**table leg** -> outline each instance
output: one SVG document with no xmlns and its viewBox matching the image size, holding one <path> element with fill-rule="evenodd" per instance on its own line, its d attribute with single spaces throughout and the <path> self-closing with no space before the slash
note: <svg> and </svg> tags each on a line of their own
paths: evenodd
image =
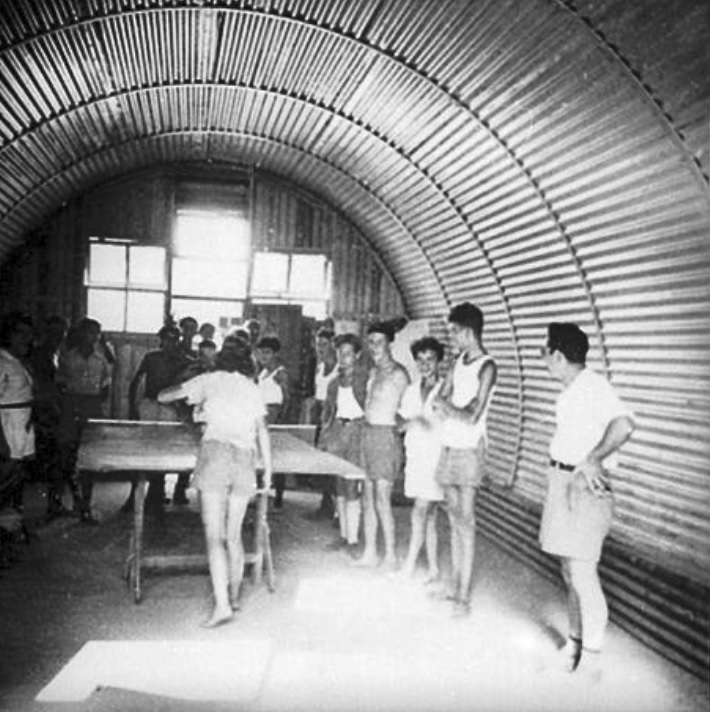
<svg viewBox="0 0 710 712">
<path fill-rule="evenodd" d="M 133 579 L 134 601 L 136 604 L 141 602 L 142 598 L 141 585 L 141 563 L 143 543 L 144 514 L 147 479 L 145 474 L 139 474 L 135 493 L 134 512 L 133 555 L 132 569 L 133 567 Z"/>
</svg>

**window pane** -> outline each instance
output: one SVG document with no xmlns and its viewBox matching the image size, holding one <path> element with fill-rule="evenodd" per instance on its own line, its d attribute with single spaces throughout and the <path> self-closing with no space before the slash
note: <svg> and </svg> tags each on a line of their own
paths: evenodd
<svg viewBox="0 0 710 712">
<path fill-rule="evenodd" d="M 88 316 L 99 321 L 103 329 L 109 331 L 123 331 L 125 327 L 124 320 L 126 297 L 124 291 L 116 290 L 109 290 L 89 289 L 87 296 Z"/>
<path fill-rule="evenodd" d="M 244 262 L 219 262 L 197 261 L 179 258 L 175 258 L 172 262 L 172 292 L 177 295 L 184 296 L 188 295 L 233 298 L 237 299 L 246 297 L 248 264 Z"/>
<path fill-rule="evenodd" d="M 237 301 L 229 301 L 207 300 L 180 298 L 172 298 L 170 307 L 171 313 L 176 322 L 186 316 L 193 316 L 200 325 L 206 322 L 213 324 L 217 328 L 216 339 L 219 344 L 227 331 L 235 324 L 241 321 L 243 314 L 243 302 Z"/>
<path fill-rule="evenodd" d="M 303 311 L 303 316 L 310 317 L 320 321 L 325 320 L 328 315 L 327 312 L 327 302 L 314 300 L 312 301 L 307 301 L 293 300 L 293 303 L 301 304 Z"/>
<path fill-rule="evenodd" d="M 163 292 L 149 292 L 129 291 L 128 296 L 126 326 L 126 330 L 132 332 L 155 333 L 164 325 L 164 304 L 165 300 Z"/>
<path fill-rule="evenodd" d="M 305 255 L 293 254 L 291 260 L 291 274 L 289 288 L 289 294 L 296 296 L 314 296 L 323 297 L 325 291 L 325 255 Z"/>
<path fill-rule="evenodd" d="M 164 289 L 165 285 L 165 249 L 161 247 L 149 247 L 129 247 L 129 281 L 132 286 L 154 287 Z"/>
<path fill-rule="evenodd" d="M 126 246 L 122 245 L 102 244 L 90 244 L 89 279 L 89 284 L 97 284 L 126 285 Z"/>
<path fill-rule="evenodd" d="M 249 259 L 250 237 L 247 221 L 240 216 L 193 212 L 179 214 L 177 218 L 174 245 L 175 254 L 181 257 L 192 257 L 198 259 L 240 261 Z"/>
<path fill-rule="evenodd" d="M 255 254 L 252 281 L 252 293 L 256 295 L 285 294 L 287 290 L 288 270 L 288 255 L 281 253 L 273 253 L 259 252 Z"/>
</svg>

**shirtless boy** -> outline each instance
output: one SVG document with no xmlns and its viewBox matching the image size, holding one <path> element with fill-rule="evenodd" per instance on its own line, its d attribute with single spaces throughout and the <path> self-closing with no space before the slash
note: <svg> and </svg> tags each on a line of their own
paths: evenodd
<svg viewBox="0 0 710 712">
<path fill-rule="evenodd" d="M 373 363 L 368 380 L 365 408 L 365 423 L 362 436 L 362 462 L 367 475 L 363 489 L 365 549 L 359 563 L 364 566 L 374 566 L 378 564 L 377 549 L 378 524 L 382 526 L 385 548 L 384 566 L 393 570 L 397 567 L 395 548 L 395 531 L 391 500 L 393 483 L 401 470 L 403 462 L 403 446 L 401 436 L 396 425 L 396 417 L 403 394 L 409 383 L 408 371 L 392 357 L 391 346 L 394 339 L 394 329 L 390 324 L 376 323 L 368 327 L 367 338 L 368 350 Z"/>
</svg>

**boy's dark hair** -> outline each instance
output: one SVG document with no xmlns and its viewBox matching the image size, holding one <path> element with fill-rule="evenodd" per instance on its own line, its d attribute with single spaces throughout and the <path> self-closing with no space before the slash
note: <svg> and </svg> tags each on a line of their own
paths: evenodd
<svg viewBox="0 0 710 712">
<path fill-rule="evenodd" d="M 553 322 L 548 325 L 548 341 L 547 346 L 550 352 L 559 351 L 571 363 L 585 365 L 589 347 L 589 343 L 587 335 L 580 327 L 573 323 L 565 323 Z"/>
<path fill-rule="evenodd" d="M 380 333 L 384 335 L 390 343 L 394 341 L 395 329 L 391 322 L 374 322 L 367 327 L 367 334 Z"/>
<path fill-rule="evenodd" d="M 334 341 L 334 345 L 336 349 L 345 344 L 351 345 L 356 354 L 360 353 L 362 350 L 362 344 L 360 339 L 353 333 L 345 333 L 335 337 Z"/>
<path fill-rule="evenodd" d="M 410 347 L 410 351 L 415 360 L 420 352 L 432 351 L 440 362 L 443 358 L 445 350 L 443 344 L 433 337 L 425 336 L 413 342 Z"/>
<path fill-rule="evenodd" d="M 484 323 L 484 319 L 482 311 L 476 306 L 469 302 L 464 302 L 452 308 L 448 317 L 448 322 L 457 324 L 464 327 L 471 328 L 476 336 L 480 338 L 482 334 Z"/>
<path fill-rule="evenodd" d="M 166 337 L 171 336 L 179 340 L 181 334 L 178 328 L 173 326 L 163 326 L 158 332 L 158 336 L 161 341 Z"/>
<path fill-rule="evenodd" d="M 198 350 L 200 349 L 211 348 L 216 349 L 216 345 L 214 341 L 207 339 L 203 339 L 198 345 Z"/>
<path fill-rule="evenodd" d="M 320 327 L 316 333 L 316 339 L 326 339 L 332 341 L 335 335 L 333 331 L 324 327 Z"/>
<path fill-rule="evenodd" d="M 215 361 L 215 370 L 219 371 L 238 372 L 250 378 L 254 376 L 255 368 L 250 345 L 240 339 L 235 339 L 228 348 L 224 348 L 217 353 Z"/>
<path fill-rule="evenodd" d="M 277 336 L 271 336 L 260 338 L 256 345 L 256 348 L 261 349 L 271 349 L 274 353 L 278 353 L 281 349 L 281 343 Z"/>
<path fill-rule="evenodd" d="M 3 316 L 0 325 L 0 345 L 5 346 L 9 345 L 11 335 L 15 332 L 20 324 L 34 328 L 34 324 L 32 318 L 29 313 L 18 311 L 12 311 Z"/>
</svg>

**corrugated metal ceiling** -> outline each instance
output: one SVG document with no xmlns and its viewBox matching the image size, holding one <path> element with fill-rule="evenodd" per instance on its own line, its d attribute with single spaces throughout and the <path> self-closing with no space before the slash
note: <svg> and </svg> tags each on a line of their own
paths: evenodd
<svg viewBox="0 0 710 712">
<path fill-rule="evenodd" d="M 493 419 L 496 470 L 525 496 L 539 500 L 554 388 L 535 357 L 548 320 L 577 320 L 593 337 L 593 364 L 606 371 L 637 410 L 641 427 L 622 463 L 620 536 L 676 554 L 710 572 L 709 533 L 704 512 L 710 472 L 706 317 L 710 306 L 707 180 L 703 172 L 701 102 L 708 89 L 698 81 L 708 29 L 703 2 L 664 3 L 684 10 L 678 31 L 697 51 L 677 53 L 691 77 L 685 88 L 658 80 L 666 94 L 659 98 L 634 69 L 659 77 L 662 64 L 652 47 L 633 46 L 634 67 L 606 36 L 622 41 L 636 20 L 661 38 L 673 13 L 638 2 L 568 3 L 549 0 L 349 1 L 5 0 L 0 7 L 0 261 L 22 242 L 27 231 L 66 200 L 111 177 L 149 165 L 177 161 L 234 162 L 262 167 L 316 191 L 350 217 L 376 249 L 399 286 L 410 317 L 441 318 L 451 303 L 470 298 L 486 311 L 488 344 L 501 365 L 501 382 Z"/>
</svg>

